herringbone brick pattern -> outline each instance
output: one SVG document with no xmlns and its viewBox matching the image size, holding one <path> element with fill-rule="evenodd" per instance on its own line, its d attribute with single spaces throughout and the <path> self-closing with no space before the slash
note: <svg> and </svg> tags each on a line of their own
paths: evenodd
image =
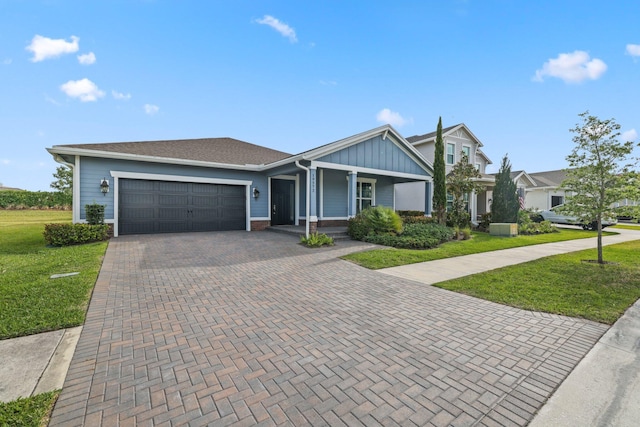
<svg viewBox="0 0 640 427">
<path fill-rule="evenodd" d="M 287 425 L 358 425 L 497 426 L 526 425 L 545 400 L 606 330 L 604 324 L 514 309 L 364 269 L 336 258 L 343 254 L 368 247 L 364 244 L 342 240 L 336 247 L 311 250 L 296 244 L 295 237 L 273 233 L 222 232 L 120 237 L 111 241 L 90 305 L 87 320 L 50 425 L 124 426 Z"/>
</svg>

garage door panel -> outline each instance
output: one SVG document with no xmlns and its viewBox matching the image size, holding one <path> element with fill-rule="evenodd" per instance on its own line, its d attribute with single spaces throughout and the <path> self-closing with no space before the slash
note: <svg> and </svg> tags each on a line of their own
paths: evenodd
<svg viewBox="0 0 640 427">
<path fill-rule="evenodd" d="M 119 184 L 119 230 L 120 234 L 162 233 L 196 231 L 242 230 L 246 229 L 246 190 L 244 186 L 217 184 L 137 180 L 133 179 L 120 179 Z"/>
</svg>

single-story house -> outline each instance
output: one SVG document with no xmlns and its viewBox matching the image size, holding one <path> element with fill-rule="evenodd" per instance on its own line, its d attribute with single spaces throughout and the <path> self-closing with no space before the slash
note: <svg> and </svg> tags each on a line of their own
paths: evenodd
<svg viewBox="0 0 640 427">
<path fill-rule="evenodd" d="M 463 122 L 442 129 L 442 134 L 444 146 L 445 168 L 445 174 L 449 174 L 454 166 L 464 154 L 480 173 L 482 177 L 477 180 L 483 185 L 483 190 L 468 196 L 467 203 L 468 209 L 472 219 L 490 210 L 489 200 L 491 190 L 495 182 L 494 176 L 486 174 L 486 167 L 492 163 L 491 159 L 482 151 L 483 144 Z M 421 182 L 400 184 L 396 186 L 397 198 L 397 210 L 423 210 L 422 206 L 426 204 L 431 205 L 432 201 L 424 199 L 426 192 Z M 435 141 L 438 132 L 434 131 L 426 134 L 410 136 L 406 139 L 433 165 L 435 156 Z M 450 209 L 453 202 L 453 197 L 447 194 L 447 204 Z"/>
<path fill-rule="evenodd" d="M 269 226 L 284 225 L 305 225 L 307 235 L 322 226 L 344 225 L 362 209 L 372 205 L 383 205 L 395 208 L 395 183 L 422 182 L 425 203 L 420 208 L 430 214 L 432 164 L 389 124 L 294 155 L 230 138 L 59 145 L 47 149 L 56 161 L 73 168 L 73 222 L 77 223 L 86 221 L 84 206 L 93 203 L 105 204 L 105 222 L 113 224 L 113 235 L 149 233 L 228 230 L 261 230 Z"/>
</svg>

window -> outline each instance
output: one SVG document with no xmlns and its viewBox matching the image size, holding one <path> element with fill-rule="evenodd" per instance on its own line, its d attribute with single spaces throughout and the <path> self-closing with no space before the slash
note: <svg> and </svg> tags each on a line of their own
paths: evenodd
<svg viewBox="0 0 640 427">
<path fill-rule="evenodd" d="M 357 183 L 356 198 L 356 213 L 358 213 L 364 209 L 374 205 L 375 197 L 375 180 L 367 180 L 359 178 Z"/>
<path fill-rule="evenodd" d="M 471 148 L 468 146 L 463 146 L 462 148 L 462 152 L 467 158 L 468 162 L 470 162 L 470 158 Z"/>
<path fill-rule="evenodd" d="M 446 163 L 452 166 L 455 162 L 455 144 L 452 144 L 448 143 L 446 149 Z"/>
<path fill-rule="evenodd" d="M 556 206 L 560 205 L 564 203 L 564 197 L 562 196 L 551 196 L 551 206 L 552 208 Z"/>
<path fill-rule="evenodd" d="M 480 163 L 476 163 L 475 166 L 476 170 L 480 172 L 483 172 L 481 171 L 481 167 Z"/>
<path fill-rule="evenodd" d="M 451 212 L 453 208 L 453 196 L 451 193 L 447 192 L 446 197 L 446 210 L 447 212 Z"/>
</svg>

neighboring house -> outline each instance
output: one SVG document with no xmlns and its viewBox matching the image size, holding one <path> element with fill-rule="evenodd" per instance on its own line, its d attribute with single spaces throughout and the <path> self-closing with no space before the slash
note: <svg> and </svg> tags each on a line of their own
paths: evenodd
<svg viewBox="0 0 640 427">
<path fill-rule="evenodd" d="M 305 225 L 307 234 L 322 226 L 343 225 L 360 210 L 372 205 L 394 206 L 396 183 L 421 182 L 424 200 L 431 200 L 432 165 L 417 150 L 388 124 L 296 155 L 286 153 L 229 138 L 90 144 L 57 145 L 47 149 L 56 161 L 73 168 L 73 222 L 85 222 L 85 205 L 95 203 L 105 204 L 105 222 L 113 224 L 114 235 L 148 233 L 231 230 L 260 230 L 273 225 Z M 430 213 L 430 203 L 419 207 Z"/>
<path fill-rule="evenodd" d="M 445 173 L 448 174 L 464 153 L 476 167 L 483 177 L 478 180 L 486 185 L 485 190 L 477 194 L 472 194 L 469 200 L 469 209 L 472 220 L 489 210 L 489 192 L 495 181 L 494 176 L 486 174 L 486 166 L 493 163 L 481 149 L 483 145 L 479 139 L 471 132 L 464 123 L 442 129 L 442 134 L 444 145 L 445 167 Z M 400 184 L 396 186 L 396 210 L 424 210 L 425 205 L 429 206 L 428 212 L 431 211 L 432 200 L 425 200 L 426 191 L 423 183 L 418 182 L 414 183 Z M 406 139 L 432 164 L 434 163 L 436 131 L 427 134 L 412 136 Z M 448 198 L 448 206 L 453 200 Z"/>
<path fill-rule="evenodd" d="M 559 205 L 564 204 L 566 195 L 565 190 L 560 188 L 563 181 L 566 177 L 566 169 L 542 172 L 530 173 L 529 176 L 534 181 L 533 185 L 525 187 L 525 208 L 536 210 L 547 210 Z"/>
</svg>

